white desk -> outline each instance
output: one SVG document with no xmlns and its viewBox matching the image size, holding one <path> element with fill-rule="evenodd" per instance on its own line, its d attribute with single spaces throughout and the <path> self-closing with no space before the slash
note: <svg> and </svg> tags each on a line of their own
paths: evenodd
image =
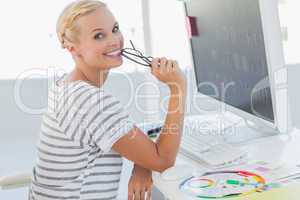
<svg viewBox="0 0 300 200">
<path fill-rule="evenodd" d="M 250 158 L 272 162 L 282 162 L 288 164 L 294 165 L 300 163 L 300 130 L 295 130 L 290 134 L 290 138 L 284 135 L 280 136 L 274 136 L 253 141 L 248 144 L 243 146 L 242 148 L 249 153 Z M 174 200 L 186 200 L 193 199 L 186 196 L 178 190 L 178 184 L 183 180 L 175 181 L 167 181 L 162 179 L 159 173 L 154 172 L 153 175 L 154 185 L 164 194 L 167 199 Z M 184 156 L 179 153 L 178 158 L 177 156 L 176 164 L 187 164 L 193 167 L 198 168 L 202 168 L 200 164 L 195 162 Z M 285 198 L 280 200 L 285 200 Z"/>
</svg>

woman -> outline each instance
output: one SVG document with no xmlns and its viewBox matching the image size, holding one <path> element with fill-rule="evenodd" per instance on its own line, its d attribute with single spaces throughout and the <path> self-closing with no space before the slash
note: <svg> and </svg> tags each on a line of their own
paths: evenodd
<svg viewBox="0 0 300 200">
<path fill-rule="evenodd" d="M 32 182 L 29 195 L 31 199 L 79 199 L 83 200 L 102 199 L 116 199 L 122 165 L 122 156 L 136 163 L 130 180 L 128 190 L 128 199 L 150 199 L 152 182 L 151 175 L 152 170 L 161 172 L 174 165 L 180 141 L 183 119 L 186 91 L 186 81 L 178 66 L 177 62 L 163 58 L 154 58 L 151 64 L 151 73 L 160 81 L 168 85 L 170 92 L 170 96 L 167 116 L 159 138 L 156 143 L 151 140 L 129 120 L 128 114 L 121 106 L 119 101 L 107 91 L 102 89 L 103 85 L 107 78 L 110 69 L 118 67 L 123 63 L 120 51 L 123 47 L 123 37 L 113 15 L 103 2 L 92 0 L 83 0 L 73 2 L 64 9 L 57 22 L 57 34 L 63 48 L 68 49 L 75 63 L 74 70 L 55 82 L 49 90 L 49 104 L 48 109 L 43 118 L 38 146 L 38 159 L 33 171 Z"/>
</svg>

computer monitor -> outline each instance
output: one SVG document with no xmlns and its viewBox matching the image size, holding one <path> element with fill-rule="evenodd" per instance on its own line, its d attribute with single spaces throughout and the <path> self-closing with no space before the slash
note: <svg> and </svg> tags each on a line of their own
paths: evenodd
<svg viewBox="0 0 300 200">
<path fill-rule="evenodd" d="M 277 1 L 270 0 L 187 0 L 184 2 L 190 33 L 190 46 L 192 54 L 196 84 L 198 92 L 226 105 L 226 108 L 247 120 L 249 120 L 260 126 L 267 126 L 280 132 L 288 132 L 289 126 L 287 92 L 285 85 L 287 81 L 287 74 L 284 65 L 284 58 L 281 40 L 281 34 L 280 23 L 278 14 Z"/>
</svg>

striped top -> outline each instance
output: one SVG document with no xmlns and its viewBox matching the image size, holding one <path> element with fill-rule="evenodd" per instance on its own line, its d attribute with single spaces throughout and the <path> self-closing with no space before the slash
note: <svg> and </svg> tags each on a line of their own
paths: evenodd
<svg viewBox="0 0 300 200">
<path fill-rule="evenodd" d="M 36 164 L 33 169 L 32 179 L 29 191 L 29 200 L 36 200 L 70 199 L 91 200 L 105 200 L 116 199 L 119 185 L 122 166 L 122 160 L 121 155 L 111 149 L 112 145 L 121 137 L 132 129 L 134 125 L 129 119 L 128 115 L 122 107 L 119 101 L 112 95 L 102 89 L 95 87 L 84 81 L 77 81 L 58 85 L 57 81 L 50 87 L 48 95 L 48 109 L 43 115 L 39 141 L 37 145 L 38 153 Z"/>
</svg>

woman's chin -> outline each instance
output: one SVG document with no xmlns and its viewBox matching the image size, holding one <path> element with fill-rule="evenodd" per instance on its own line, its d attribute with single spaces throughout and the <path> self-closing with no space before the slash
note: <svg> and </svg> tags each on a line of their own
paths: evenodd
<svg viewBox="0 0 300 200">
<path fill-rule="evenodd" d="M 123 60 L 121 59 L 117 61 L 113 63 L 112 62 L 112 66 L 115 68 L 119 67 L 123 64 Z"/>
<path fill-rule="evenodd" d="M 107 66 L 110 66 L 110 68 L 115 68 L 119 67 L 123 64 L 123 60 L 121 56 L 120 57 L 112 59 L 107 60 Z"/>
</svg>

